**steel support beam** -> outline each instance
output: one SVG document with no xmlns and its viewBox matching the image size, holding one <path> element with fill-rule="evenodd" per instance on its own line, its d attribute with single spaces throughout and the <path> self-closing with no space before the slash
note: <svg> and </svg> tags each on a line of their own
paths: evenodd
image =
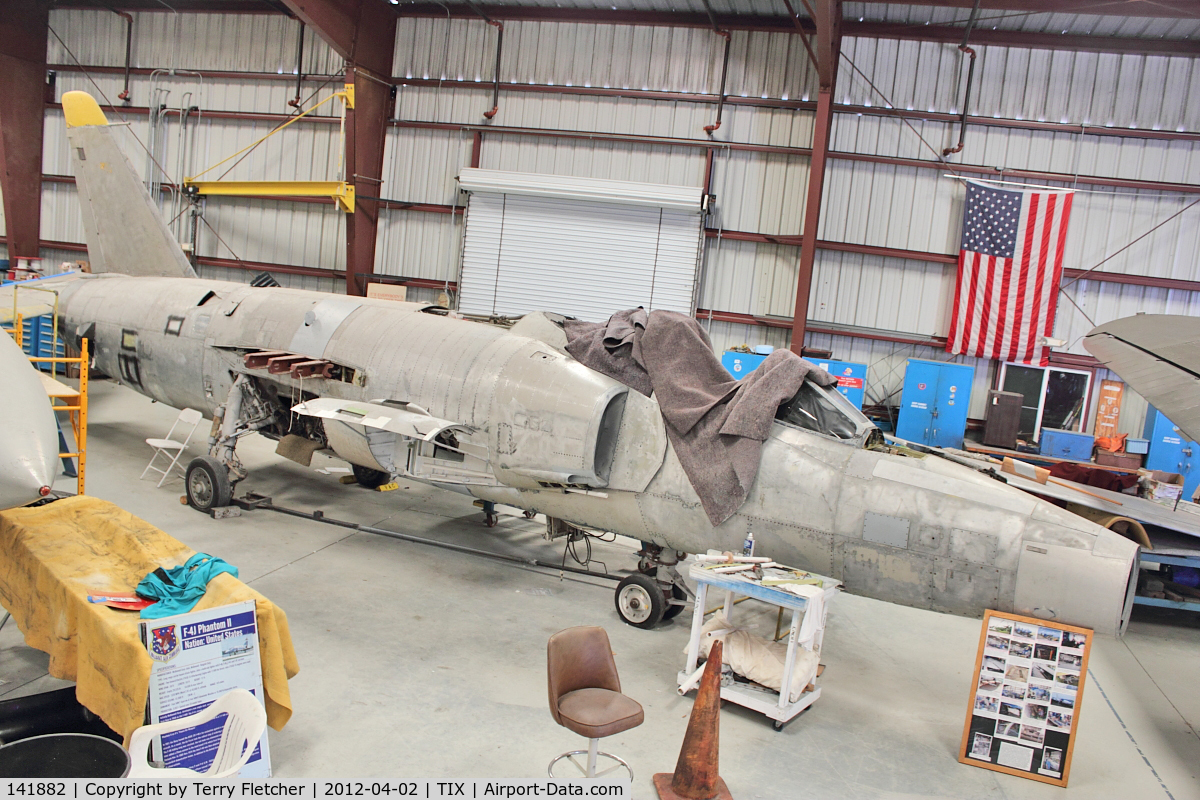
<svg viewBox="0 0 1200 800">
<path fill-rule="evenodd" d="M 981 0 L 980 9 L 1056 14 L 1110 15 L 1124 17 L 1150 17 L 1200 19 L 1200 7 L 1192 0 L 1154 0 L 1150 3 L 1132 0 Z M 974 4 L 974 0 L 921 0 L 920 5 L 970 10 Z M 878 0 L 883 3 L 906 6 L 911 5 L 910 0 Z"/>
<path fill-rule="evenodd" d="M 365 277 L 373 272 L 377 238 L 379 204 L 377 200 L 381 195 L 385 140 L 389 120 L 392 114 L 392 87 L 379 81 L 373 73 L 355 66 L 352 71 L 356 91 L 355 108 L 347 114 L 347 134 L 346 151 L 347 179 L 355 186 L 357 210 L 346 218 L 348 248 L 347 253 L 346 292 L 351 295 L 365 295 Z M 389 41 L 394 40 L 394 17 L 388 36 Z"/>
<path fill-rule="evenodd" d="M 1021 48 L 1113 53 L 1145 54 L 1167 56 L 1194 57 L 1200 55 L 1200 41 L 1188 39 L 1094 36 L 1083 34 L 1058 34 L 999 29 L 977 28 L 970 31 L 971 44 Z M 864 22 L 846 24 L 844 35 L 858 37 L 928 41 L 957 44 L 962 42 L 966 27 L 953 26 L 919 25 L 885 22 Z"/>
<path fill-rule="evenodd" d="M 0 12 L 0 190 L 2 194 L 10 258 L 38 258 L 39 250 L 43 132 L 47 85 L 46 58 L 49 4 L 47 0 L 10 0 Z"/>
<path fill-rule="evenodd" d="M 819 88 L 809 173 L 809 180 L 797 280 L 797 287 L 793 315 L 790 349 L 799 356 L 803 351 L 809 301 L 823 191 L 824 175 L 833 115 L 833 94 L 840 55 L 841 23 L 841 0 L 816 0 L 814 7 L 817 33 L 816 50 Z"/>
<path fill-rule="evenodd" d="M 284 0 L 285 5 L 307 25 L 313 28 L 348 63 L 346 83 L 354 85 L 354 105 L 346 114 L 346 180 L 355 188 L 356 212 L 347 216 L 346 292 L 351 295 L 365 294 L 365 277 L 373 272 L 378 226 L 378 200 L 381 194 L 385 135 L 392 112 L 394 89 L 390 78 L 395 46 L 396 13 L 384 0 Z"/>
<path fill-rule="evenodd" d="M 1195 39 L 1168 39 L 1145 37 L 1120 37 L 978 29 L 972 35 L 972 42 L 999 46 L 1093 52 L 1195 56 L 1199 45 Z M 499 20 L 534 21 L 706 28 L 712 24 L 706 14 L 654 11 L 488 5 L 489 16 Z M 1048 4 L 1037 0 L 993 0 L 992 6 L 1047 13 L 1107 14 L 1120 17 L 1200 18 L 1200 6 L 1192 0 L 1158 0 L 1154 3 L 1113 0 L 1097 4 L 1090 0 L 1057 0 Z M 160 0 L 57 0 L 55 8 L 85 8 L 147 12 L 262 13 L 279 12 L 278 6 L 269 0 L 175 0 L 169 6 Z M 955 26 L 911 25 L 868 21 L 844 23 L 843 35 L 959 43 L 965 28 Z M 787 16 L 755 15 L 716 15 L 718 25 L 728 30 L 799 32 Z M 465 4 L 414 3 L 392 6 L 398 16 L 446 18 L 448 8 L 451 18 L 478 19 L 478 15 Z M 940 5 L 971 9 L 973 0 L 941 0 L 923 5 Z M 1057 10 L 1078 8 L 1081 3 L 1087 8 L 1078 12 Z M 806 20 L 800 20 L 806 32 L 812 32 Z"/>
</svg>

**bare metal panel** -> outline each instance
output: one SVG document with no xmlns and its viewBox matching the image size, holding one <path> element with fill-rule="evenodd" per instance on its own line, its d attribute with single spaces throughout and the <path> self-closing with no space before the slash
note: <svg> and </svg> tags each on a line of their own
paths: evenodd
<svg viewBox="0 0 1200 800">
<path fill-rule="evenodd" d="M 955 559 L 935 558 L 933 568 L 932 610 L 976 616 L 982 615 L 983 610 L 997 607 L 1000 603 L 1001 571 L 989 565 L 971 563 Z"/>
<path fill-rule="evenodd" d="M 286 350 L 319 358 L 324 356 L 326 347 L 339 326 L 355 311 L 362 306 L 362 301 L 355 298 L 342 298 L 332 297 L 316 303 L 305 313 L 301 324 L 297 327 L 289 345 Z"/>
<path fill-rule="evenodd" d="M 950 535 L 949 554 L 952 558 L 982 564 L 994 564 L 996 560 L 999 542 L 998 537 L 992 534 L 982 533 L 955 528 L 951 530 Z"/>
<path fill-rule="evenodd" d="M 911 549 L 936 554 L 944 552 L 944 545 L 946 534 L 944 529 L 935 525 L 923 524 L 918 527 L 915 537 L 910 542 Z"/>
<path fill-rule="evenodd" d="M 863 527 L 863 539 L 868 542 L 899 548 L 908 548 L 911 520 L 869 512 L 865 513 Z"/>
<path fill-rule="evenodd" d="M 1021 614 L 1109 631 L 1121 630 L 1128 580 L 1134 562 L 1129 559 L 1096 558 L 1091 552 L 1044 543 L 1026 543 L 1021 551 L 1014 598 L 1013 610 Z"/>
<path fill-rule="evenodd" d="M 842 546 L 842 567 L 841 578 L 849 591 L 879 598 L 898 598 L 896 602 L 926 608 L 930 605 L 933 574 L 933 560 L 926 558 L 913 558 L 908 554 L 875 544 L 846 540 Z"/>
<path fill-rule="evenodd" d="M 1176 315 L 1140 315 L 1116 320 L 1099 326 L 1090 332 L 1084 342 L 1086 348 L 1166 416 L 1192 440 L 1200 440 L 1200 318 Z"/>
</svg>

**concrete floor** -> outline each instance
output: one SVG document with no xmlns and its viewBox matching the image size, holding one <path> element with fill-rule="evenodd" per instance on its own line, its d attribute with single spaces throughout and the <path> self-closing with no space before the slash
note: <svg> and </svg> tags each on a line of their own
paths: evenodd
<svg viewBox="0 0 1200 800">
<path fill-rule="evenodd" d="M 528 779 L 541 777 L 549 758 L 584 741 L 553 723 L 546 706 L 545 641 L 553 632 L 574 625 L 602 625 L 609 631 L 626 692 L 645 706 L 645 724 L 605 741 L 605 747 L 628 758 L 635 771 L 634 796 L 652 799 L 651 774 L 673 768 L 693 701 L 674 692 L 675 674 L 682 664 L 690 613 L 651 632 L 627 627 L 614 614 L 611 582 L 573 577 L 365 534 L 263 510 L 216 522 L 180 504 L 180 479 L 161 487 L 136 479 L 151 454 L 142 439 L 164 434 L 177 412 L 105 381 L 92 388 L 88 493 L 117 503 L 195 548 L 221 556 L 241 569 L 241 578 L 286 610 L 302 671 L 290 682 L 295 715 L 283 731 L 270 733 L 275 775 L 282 778 Z M 1189 614 L 1138 609 L 1123 640 L 1098 638 L 1091 659 L 1068 790 L 956 763 L 981 623 L 843 594 L 832 603 L 825 642 L 823 695 L 816 704 L 779 733 L 762 717 L 727 703 L 721 715 L 721 773 L 737 798 L 1200 798 L 1200 620 Z M 490 530 L 466 497 L 413 484 L 390 493 L 371 492 L 274 456 L 272 442 L 252 437 L 238 448 L 252 475 L 239 489 L 261 491 L 285 506 L 324 510 L 330 516 L 502 552 L 558 560 L 562 546 L 541 539 L 542 523 L 507 514 Z M 11 623 L 0 634 L 0 692 L 9 697 L 62 685 L 45 675 L 46 657 L 25 647 Z M 612 570 L 632 568 L 631 549 L 621 543 L 597 545 L 595 555 Z M 760 633 L 774 629 L 773 611 L 755 616 Z M 312 467 L 340 465 L 319 455 Z"/>
</svg>

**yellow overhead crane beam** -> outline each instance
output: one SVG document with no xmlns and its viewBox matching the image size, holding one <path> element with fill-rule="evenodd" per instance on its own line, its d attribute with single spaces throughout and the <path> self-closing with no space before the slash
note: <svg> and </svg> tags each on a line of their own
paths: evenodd
<svg viewBox="0 0 1200 800">
<path fill-rule="evenodd" d="M 327 197 L 334 199 L 338 206 L 346 213 L 353 213 L 355 209 L 355 191 L 353 185 L 343 181 L 196 181 L 189 179 L 184 182 L 185 189 L 194 190 L 197 195 L 216 196 Z"/>
<path fill-rule="evenodd" d="M 345 110 L 354 108 L 354 84 L 345 84 L 344 90 L 335 93 L 306 111 L 297 115 L 248 146 L 192 177 L 183 179 L 184 190 L 196 195 L 217 196 L 260 196 L 283 197 L 288 196 L 329 197 L 346 213 L 353 213 L 355 209 L 355 191 L 353 185 L 343 180 L 327 181 L 225 181 L 221 180 L 203 181 L 196 179 L 256 147 L 271 136 L 281 131 L 327 102 L 337 98 L 342 100 L 341 131 L 343 146 L 339 150 L 338 172 L 342 167 L 341 159 L 344 148 L 345 124 Z"/>
</svg>

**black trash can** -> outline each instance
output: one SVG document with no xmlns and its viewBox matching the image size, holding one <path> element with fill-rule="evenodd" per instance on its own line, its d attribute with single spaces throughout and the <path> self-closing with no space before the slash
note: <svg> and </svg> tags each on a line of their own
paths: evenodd
<svg viewBox="0 0 1200 800">
<path fill-rule="evenodd" d="M 0 778 L 122 778 L 128 774 L 130 767 L 130 755 L 119 743 L 100 736 L 75 733 L 57 733 L 22 739 L 0 747 Z"/>
</svg>

